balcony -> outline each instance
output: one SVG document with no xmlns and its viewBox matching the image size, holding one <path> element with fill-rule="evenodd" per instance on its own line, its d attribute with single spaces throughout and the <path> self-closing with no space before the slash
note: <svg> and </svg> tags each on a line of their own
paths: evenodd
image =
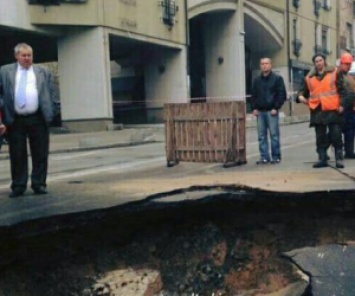
<svg viewBox="0 0 355 296">
<path fill-rule="evenodd" d="M 31 23 L 35 25 L 74 25 L 93 26 L 98 25 L 100 20 L 99 17 L 101 10 L 97 0 L 27 0 L 30 13 Z"/>
</svg>

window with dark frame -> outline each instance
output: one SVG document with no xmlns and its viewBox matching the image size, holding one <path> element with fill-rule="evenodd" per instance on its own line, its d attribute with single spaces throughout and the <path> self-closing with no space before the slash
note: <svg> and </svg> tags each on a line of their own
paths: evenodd
<svg viewBox="0 0 355 296">
<path fill-rule="evenodd" d="M 298 57 L 300 56 L 301 52 L 302 43 L 299 37 L 299 22 L 297 18 L 294 18 L 293 21 L 293 34 L 294 38 L 293 43 L 294 55 Z"/>
<path fill-rule="evenodd" d="M 176 5 L 175 0 L 163 0 L 162 2 L 161 0 L 161 5 L 163 8 L 163 14 L 162 19 L 165 25 L 173 26 L 175 23 L 175 16 L 178 10 L 178 6 Z"/>
<path fill-rule="evenodd" d="M 319 24 L 316 23 L 315 26 L 315 42 L 314 51 L 315 53 L 319 53 L 322 52 L 321 39 L 321 33 L 320 28 L 321 28 Z"/>
<path fill-rule="evenodd" d="M 299 8 L 300 6 L 300 2 L 302 1 L 298 0 L 293 0 L 293 5 L 295 8 Z"/>
<path fill-rule="evenodd" d="M 346 24 L 347 30 L 346 35 L 347 33 L 346 40 L 346 48 L 349 50 L 353 48 L 354 47 L 353 34 L 353 28 L 352 24 L 348 23 Z"/>
<path fill-rule="evenodd" d="M 324 26 L 322 26 L 321 35 L 321 44 L 322 52 L 325 54 L 329 54 L 328 43 L 328 28 Z"/>
<path fill-rule="evenodd" d="M 331 8 L 331 0 L 323 0 L 323 8 L 327 10 L 330 10 Z"/>
<path fill-rule="evenodd" d="M 313 0 L 314 6 L 314 14 L 318 17 L 320 13 L 320 10 L 322 6 L 322 2 L 321 4 L 320 0 Z"/>
</svg>

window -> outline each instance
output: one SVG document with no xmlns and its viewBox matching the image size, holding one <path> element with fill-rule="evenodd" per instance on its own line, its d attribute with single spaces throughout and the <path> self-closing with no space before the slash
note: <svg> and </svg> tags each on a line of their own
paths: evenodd
<svg viewBox="0 0 355 296">
<path fill-rule="evenodd" d="M 321 29 L 322 29 L 321 25 L 317 24 L 315 26 L 315 46 L 314 50 L 316 54 L 317 53 L 322 52 L 322 33 Z"/>
<path fill-rule="evenodd" d="M 167 25 L 172 26 L 175 24 L 175 16 L 178 10 L 178 6 L 175 4 L 175 0 L 164 0 L 160 2 L 163 9 L 163 13 L 162 18 L 163 22 Z"/>
<path fill-rule="evenodd" d="M 330 31 L 328 27 L 324 26 L 322 26 L 321 29 L 321 43 L 322 53 L 327 54 L 327 55 L 331 53 L 330 46 Z"/>
<path fill-rule="evenodd" d="M 293 0 L 293 5 L 296 9 L 300 7 L 300 2 L 302 1 L 298 0 Z"/>
<path fill-rule="evenodd" d="M 346 28 L 347 26 L 346 31 L 346 49 L 349 50 L 353 48 L 354 47 L 353 34 L 353 26 L 349 23 L 347 23 Z"/>
<path fill-rule="evenodd" d="M 331 0 L 323 0 L 323 8 L 327 10 L 330 10 L 331 8 Z"/>
<path fill-rule="evenodd" d="M 300 23 L 298 18 L 294 18 L 293 21 L 293 42 L 294 52 L 295 56 L 299 57 L 301 53 L 302 41 L 301 43 L 300 34 Z"/>
<path fill-rule="evenodd" d="M 298 90 L 301 88 L 304 81 L 304 77 L 306 76 L 309 71 L 309 70 L 299 68 L 295 67 L 292 67 L 292 74 L 293 90 Z"/>
<path fill-rule="evenodd" d="M 319 2 L 322 0 L 313 0 L 314 6 L 314 14 L 318 17 L 320 13 L 320 10 L 322 6 L 322 2 Z"/>
<path fill-rule="evenodd" d="M 298 18 L 297 17 L 293 19 L 293 25 L 294 39 L 300 39 L 300 22 Z"/>
<path fill-rule="evenodd" d="M 321 24 L 316 24 L 315 27 L 315 46 L 314 50 L 316 54 L 320 52 L 324 54 L 329 55 L 331 52 L 331 40 L 330 36 L 331 30 L 330 32 L 329 27 L 320 25 Z"/>
</svg>

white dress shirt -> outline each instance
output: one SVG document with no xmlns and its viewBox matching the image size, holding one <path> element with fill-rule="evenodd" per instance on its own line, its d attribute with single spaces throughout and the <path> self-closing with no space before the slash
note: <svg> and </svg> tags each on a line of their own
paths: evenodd
<svg viewBox="0 0 355 296">
<path fill-rule="evenodd" d="M 27 69 L 27 74 L 26 97 L 26 103 L 24 107 L 20 108 L 16 103 L 16 99 L 14 101 L 15 113 L 20 115 L 24 115 L 33 114 L 37 112 L 39 106 L 38 93 L 35 74 L 34 73 L 32 65 L 31 67 Z M 15 84 L 15 98 L 16 98 L 18 90 L 19 86 L 19 83 L 21 75 L 21 71 L 26 71 L 26 69 L 20 65 L 18 63 Z"/>
</svg>

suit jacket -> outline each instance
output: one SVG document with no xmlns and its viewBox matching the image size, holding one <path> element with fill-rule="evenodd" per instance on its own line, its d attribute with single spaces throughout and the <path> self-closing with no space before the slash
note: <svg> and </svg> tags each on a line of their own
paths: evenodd
<svg viewBox="0 0 355 296">
<path fill-rule="evenodd" d="M 58 106 L 58 92 L 53 79 L 53 76 L 50 70 L 45 67 L 38 65 L 33 65 L 33 69 L 36 79 L 39 104 L 39 109 L 48 125 L 57 113 L 56 106 Z M 3 123 L 6 125 L 10 125 L 14 122 L 15 110 L 14 106 L 15 100 L 15 80 L 18 63 L 14 63 L 12 64 L 5 65 L 0 68 L 0 88 L 2 91 L 2 102 Z"/>
</svg>

